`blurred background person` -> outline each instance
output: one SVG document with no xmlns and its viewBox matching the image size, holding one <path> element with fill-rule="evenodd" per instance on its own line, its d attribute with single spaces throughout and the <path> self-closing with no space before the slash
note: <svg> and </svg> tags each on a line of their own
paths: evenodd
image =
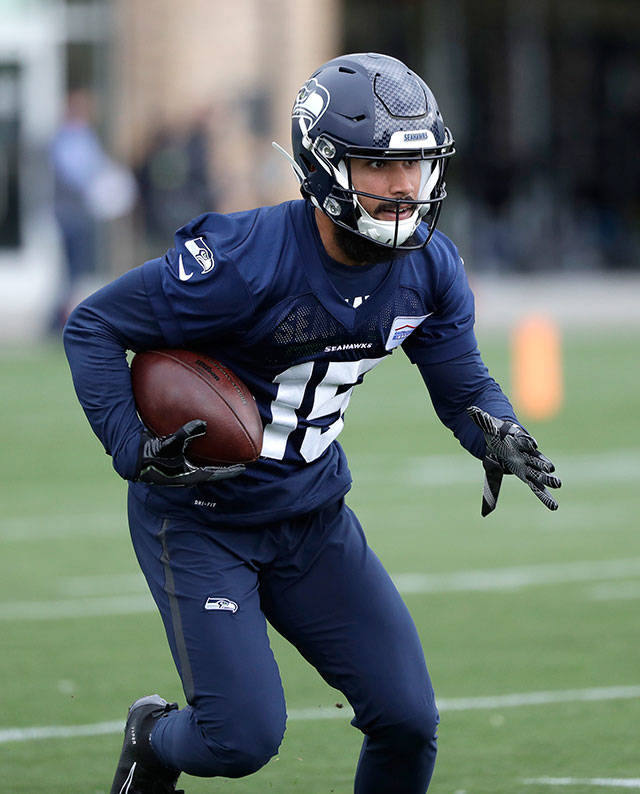
<svg viewBox="0 0 640 794">
<path fill-rule="evenodd" d="M 197 112 L 185 123 L 167 124 L 157 129 L 143 158 L 138 174 L 147 243 L 151 252 L 170 245 L 175 231 L 189 219 L 208 211 L 216 211 L 217 205 L 213 182 L 210 174 L 212 139 L 209 129 L 210 112 L 207 107 Z"/>
<path fill-rule="evenodd" d="M 54 177 L 54 200 L 55 216 L 61 232 L 66 264 L 58 298 L 54 307 L 53 329 L 61 328 L 73 304 L 75 294 L 83 280 L 96 276 L 102 222 L 116 219 L 130 212 L 135 204 L 138 191 L 134 177 L 128 168 L 112 159 L 105 151 L 94 126 L 94 99 L 88 90 L 78 88 L 68 94 L 66 115 L 51 144 L 51 161 Z"/>
</svg>

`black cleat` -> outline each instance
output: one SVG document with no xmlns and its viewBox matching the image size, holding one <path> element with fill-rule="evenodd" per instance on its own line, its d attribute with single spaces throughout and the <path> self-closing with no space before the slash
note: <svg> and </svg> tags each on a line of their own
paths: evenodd
<svg viewBox="0 0 640 794">
<path fill-rule="evenodd" d="M 170 712 L 178 708 L 176 703 L 169 703 L 157 694 L 138 699 L 132 705 L 129 710 L 124 732 L 124 741 L 118 765 L 112 785 L 110 794 L 185 794 L 175 788 L 180 771 L 164 766 L 154 754 L 150 741 L 150 736 L 155 723 Z"/>
</svg>

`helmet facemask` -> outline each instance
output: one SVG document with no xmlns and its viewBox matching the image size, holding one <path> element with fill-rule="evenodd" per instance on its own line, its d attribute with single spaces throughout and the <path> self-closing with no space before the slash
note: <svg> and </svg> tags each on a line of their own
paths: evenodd
<svg viewBox="0 0 640 794">
<path fill-rule="evenodd" d="M 310 175 L 304 179 L 298 168 L 294 170 L 301 184 L 302 191 L 336 224 L 381 246 L 393 249 L 414 250 L 427 244 L 435 227 L 441 203 L 446 196 L 444 177 L 448 161 L 454 152 L 452 135 L 447 128 L 445 142 L 438 147 L 431 132 L 425 131 L 421 137 L 430 145 L 403 149 L 366 149 L 359 147 L 346 147 L 324 135 L 313 139 L 309 136 L 304 119 L 299 119 L 303 144 L 308 153 L 308 162 L 313 166 Z M 395 198 L 366 192 L 357 188 L 353 183 L 351 164 L 355 159 L 383 161 L 420 161 L 421 177 L 416 198 Z M 368 212 L 361 201 L 361 197 L 373 199 L 387 206 L 393 206 L 396 214 L 395 220 L 379 220 Z M 325 171 L 334 185 L 322 203 L 318 200 L 317 192 L 311 184 L 315 168 Z M 411 239 L 421 222 L 427 219 L 430 233 L 425 241 L 413 243 Z M 400 218 L 401 207 L 413 206 L 414 210 L 409 217 Z"/>
<path fill-rule="evenodd" d="M 406 248 L 415 246 L 405 245 L 413 235 L 424 218 L 439 205 L 446 194 L 443 177 L 447 161 L 440 159 L 437 155 L 423 156 L 423 150 L 417 157 L 415 152 L 393 152 L 380 159 L 387 161 L 392 160 L 405 162 L 418 160 L 421 172 L 419 186 L 416 196 L 395 198 L 368 193 L 358 189 L 354 184 L 351 174 L 351 164 L 353 159 L 376 159 L 362 155 L 347 155 L 345 169 L 348 174 L 348 189 L 352 197 L 356 219 L 357 231 L 378 244 L 394 248 Z M 396 216 L 394 220 L 381 220 L 371 215 L 364 207 L 360 197 L 372 198 L 394 211 Z M 414 209 L 408 217 L 400 218 L 400 210 L 408 206 Z"/>
</svg>

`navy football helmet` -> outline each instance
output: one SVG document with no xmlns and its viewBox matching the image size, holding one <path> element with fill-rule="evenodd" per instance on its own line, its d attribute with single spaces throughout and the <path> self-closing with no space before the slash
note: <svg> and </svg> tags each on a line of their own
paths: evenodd
<svg viewBox="0 0 640 794">
<path fill-rule="evenodd" d="M 427 245 L 435 228 L 443 199 L 446 195 L 444 177 L 448 159 L 455 153 L 451 131 L 445 126 L 434 96 L 423 80 L 400 61 L 392 57 L 374 53 L 361 53 L 338 57 L 321 66 L 299 90 L 292 111 L 292 140 L 293 158 L 289 157 L 304 197 L 308 198 L 335 223 L 377 244 L 394 249 L 412 250 Z M 370 160 L 418 160 L 422 169 L 418 195 L 412 200 L 364 193 L 354 187 L 351 177 L 351 163 L 354 158 Z M 359 200 L 363 195 L 395 206 L 396 220 L 377 220 L 366 211 Z M 412 236 L 422 221 L 429 227 L 424 242 L 412 240 Z M 401 207 L 414 206 L 410 217 L 400 218 Z"/>
</svg>

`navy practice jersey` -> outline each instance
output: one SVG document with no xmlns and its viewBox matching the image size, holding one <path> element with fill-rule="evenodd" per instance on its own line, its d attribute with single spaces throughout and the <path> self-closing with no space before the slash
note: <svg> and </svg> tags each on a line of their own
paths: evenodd
<svg viewBox="0 0 640 794">
<path fill-rule="evenodd" d="M 195 219 L 177 232 L 173 249 L 118 278 L 80 304 L 69 319 L 64 338 L 78 396 L 95 431 L 122 476 L 131 480 L 136 474 L 141 425 L 134 406 L 125 352 L 156 348 L 190 348 L 213 356 L 234 370 L 254 394 L 264 426 L 262 456 L 239 477 L 192 488 L 169 488 L 135 482 L 130 487 L 153 510 L 169 514 L 189 510 L 205 521 L 256 524 L 307 512 L 342 496 L 350 488 L 350 473 L 338 439 L 352 392 L 367 373 L 400 347 L 419 366 L 439 416 L 474 455 L 483 456 L 483 435 L 466 416 L 465 409 L 472 402 L 499 416 L 514 418 L 511 406 L 480 360 L 475 338 L 473 299 L 457 249 L 446 236 L 436 231 L 427 247 L 395 259 L 389 267 L 379 268 L 365 295 L 339 293 L 340 279 L 329 273 L 310 204 L 301 200 L 229 215 L 209 213 Z M 380 422 L 386 426 L 393 411 L 393 391 L 390 386 L 388 406 L 380 406 Z M 417 438 L 414 453 L 424 452 Z"/>
</svg>

